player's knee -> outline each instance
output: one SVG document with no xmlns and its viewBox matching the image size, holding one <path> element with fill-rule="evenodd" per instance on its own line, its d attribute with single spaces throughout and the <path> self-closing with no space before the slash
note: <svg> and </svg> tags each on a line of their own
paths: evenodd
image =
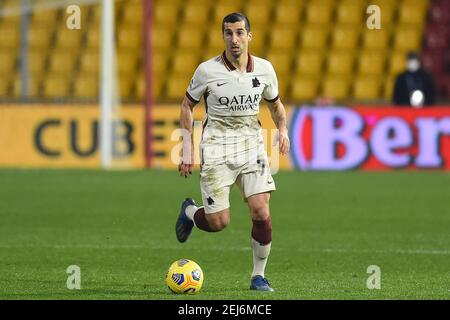
<svg viewBox="0 0 450 320">
<path fill-rule="evenodd" d="M 269 206 L 266 204 L 262 204 L 257 206 L 252 207 L 252 220 L 263 221 L 268 219 L 270 215 Z"/>
<path fill-rule="evenodd" d="M 220 231 L 224 229 L 228 224 L 228 222 L 220 220 L 216 220 L 209 223 L 210 227 L 213 231 Z"/>
<path fill-rule="evenodd" d="M 208 221 L 210 228 L 214 231 L 220 231 L 224 229 L 229 223 L 230 221 L 229 214 L 221 214 L 217 215 L 212 215 L 207 218 L 209 218 Z"/>
</svg>

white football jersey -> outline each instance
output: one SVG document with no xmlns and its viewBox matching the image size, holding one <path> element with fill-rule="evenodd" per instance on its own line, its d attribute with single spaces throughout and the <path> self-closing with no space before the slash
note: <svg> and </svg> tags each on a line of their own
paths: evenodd
<svg viewBox="0 0 450 320">
<path fill-rule="evenodd" d="M 248 55 L 248 61 L 246 72 L 240 72 L 226 59 L 225 51 L 222 54 L 200 64 L 196 70 L 185 95 L 193 102 L 198 103 L 203 96 L 205 101 L 207 117 L 207 123 L 218 121 L 225 124 L 230 129 L 234 128 L 236 129 L 245 124 L 250 120 L 246 120 L 242 123 L 243 119 L 235 118 L 245 116 L 256 119 L 259 112 L 259 105 L 262 98 L 272 103 L 278 99 L 278 81 L 272 64 L 268 61 L 254 56 Z M 236 123 L 237 127 L 230 122 Z"/>
<path fill-rule="evenodd" d="M 248 170 L 254 170 L 258 159 L 262 160 L 266 158 L 262 147 L 263 143 L 260 124 L 258 120 L 259 106 L 262 98 L 272 103 L 278 99 L 278 82 L 273 66 L 269 61 L 249 55 L 246 72 L 240 72 L 230 63 L 224 53 L 200 64 L 197 68 L 186 92 L 187 98 L 197 104 L 203 96 L 206 107 L 206 118 L 204 124 L 204 130 L 202 135 L 201 152 L 202 163 L 217 165 L 223 163 L 233 163 L 238 165 L 247 164 L 251 165 Z"/>
</svg>

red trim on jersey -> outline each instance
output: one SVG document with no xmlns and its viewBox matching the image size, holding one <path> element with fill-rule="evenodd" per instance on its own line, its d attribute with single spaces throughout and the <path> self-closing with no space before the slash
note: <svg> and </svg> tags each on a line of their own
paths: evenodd
<svg viewBox="0 0 450 320">
<path fill-rule="evenodd" d="M 279 99 L 279 95 L 278 94 L 275 98 L 270 100 L 266 99 L 265 100 L 270 103 L 273 103 Z"/>
<path fill-rule="evenodd" d="M 186 93 L 185 94 L 188 99 L 192 102 L 196 104 L 200 101 L 198 100 L 199 101 L 195 100 L 186 90 Z"/>
<path fill-rule="evenodd" d="M 225 51 L 222 54 L 222 58 L 226 67 L 229 70 L 227 71 L 232 71 L 236 70 L 236 67 L 232 65 L 232 63 L 228 60 L 226 56 Z"/>
<path fill-rule="evenodd" d="M 249 53 L 248 56 L 247 71 L 246 69 L 247 73 L 253 72 L 254 68 L 254 64 L 252 56 Z"/>
<path fill-rule="evenodd" d="M 225 51 L 224 51 L 221 56 L 225 66 L 228 70 L 228 71 L 232 71 L 236 70 L 236 67 L 227 59 Z M 253 72 L 254 68 L 254 62 L 252 57 L 248 52 L 248 61 L 246 69 L 246 72 Z"/>
</svg>

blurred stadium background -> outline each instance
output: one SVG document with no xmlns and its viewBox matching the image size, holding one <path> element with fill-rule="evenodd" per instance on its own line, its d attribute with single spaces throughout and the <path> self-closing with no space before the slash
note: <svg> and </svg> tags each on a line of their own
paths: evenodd
<svg viewBox="0 0 450 320">
<path fill-rule="evenodd" d="M 198 63 L 223 51 L 220 26 L 222 17 L 229 12 L 241 11 L 249 15 L 255 40 L 251 43 L 251 53 L 272 60 L 278 74 L 281 94 L 285 101 L 295 103 L 311 102 L 318 96 L 333 97 L 344 103 L 357 102 L 390 102 L 394 76 L 405 69 L 405 53 L 411 50 L 420 51 L 425 67 L 433 73 L 438 83 L 440 101 L 448 101 L 450 96 L 449 65 L 449 27 L 450 3 L 444 0 L 404 0 L 400 1 L 382 0 L 242 0 L 230 1 L 186 0 L 153 0 L 152 28 L 153 94 L 156 102 L 179 102 L 184 94 L 186 85 Z M 2 0 L 0 6 L 3 14 L 0 19 L 1 42 L 0 47 L 0 97 L 1 101 L 65 102 L 97 101 L 99 93 L 99 64 L 101 6 L 97 3 L 80 5 L 82 23 L 79 32 L 65 29 L 66 7 L 51 6 L 52 0 L 33 0 L 26 31 L 21 27 L 20 0 Z M 143 9 L 141 0 L 117 0 L 115 4 L 116 34 L 120 95 L 124 101 L 136 103 L 142 101 L 145 95 L 143 35 Z M 367 18 L 366 9 L 370 3 L 381 7 L 382 30 L 370 30 L 365 27 Z M 28 59 L 28 92 L 23 92 L 21 71 L 22 58 Z M 27 32 L 28 36 L 26 57 L 21 56 L 21 40 Z M 67 3 L 77 4 L 76 0 Z"/>
<path fill-rule="evenodd" d="M 123 130 L 133 130 L 133 145 L 127 145 L 124 152 L 138 154 L 131 161 L 133 167 L 155 166 L 174 167 L 168 158 L 175 143 L 169 140 L 171 134 L 177 127 L 178 108 L 194 70 L 199 63 L 222 52 L 221 20 L 228 12 L 241 11 L 249 16 L 254 36 L 250 49 L 253 54 L 269 59 L 275 67 L 279 80 L 280 94 L 287 107 L 303 105 L 314 105 L 319 101 L 340 105 L 390 106 L 395 76 L 405 69 L 406 52 L 419 51 L 425 68 L 433 73 L 438 89 L 437 102 L 441 105 L 449 104 L 450 95 L 450 59 L 449 48 L 450 2 L 443 0 L 279 0 L 217 0 L 156 0 L 152 1 L 130 0 L 116 0 L 114 6 L 115 90 L 115 102 L 120 111 L 115 118 L 132 118 Z M 101 19 L 102 11 L 101 1 L 89 0 L 2 0 L 0 6 L 0 105 L 5 122 L 14 127 L 14 117 L 36 119 L 35 115 L 42 113 L 42 118 L 58 106 L 63 116 L 92 114 L 92 119 L 96 118 L 96 107 L 101 103 L 102 37 Z M 81 136 L 79 144 L 84 145 L 85 158 L 81 166 L 92 166 L 99 161 L 95 140 L 91 148 L 83 136 L 86 129 L 78 127 Z M 369 30 L 366 26 L 367 8 L 371 3 L 381 7 L 381 29 Z M 81 16 L 81 28 L 72 30 L 65 26 L 72 12 L 67 11 L 68 5 L 79 5 Z M 29 152 L 10 152 L 9 160 L 1 164 L 9 166 L 30 164 L 19 160 Z M 55 144 L 54 149 L 70 147 L 64 145 L 60 133 L 46 133 L 47 139 Z M 10 112 L 6 114 L 7 105 L 33 107 L 27 115 Z M 34 166 L 58 166 L 58 161 L 38 161 Z M 75 160 L 65 159 L 60 166 L 80 166 Z M 262 122 L 270 128 L 270 119 L 266 121 L 267 115 L 262 115 Z M 3 148 L 9 148 L 11 143 L 2 141 Z M 202 113 L 197 110 L 196 119 L 201 121 Z M 94 155 L 95 160 L 87 161 L 88 155 Z M 40 125 L 32 122 L 30 130 Z M 143 126 L 140 119 L 147 121 Z M 34 142 L 17 143 L 22 145 Z"/>
</svg>

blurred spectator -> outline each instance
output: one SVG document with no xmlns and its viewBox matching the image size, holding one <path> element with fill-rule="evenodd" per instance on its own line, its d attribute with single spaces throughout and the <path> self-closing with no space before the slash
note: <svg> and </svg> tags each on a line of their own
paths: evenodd
<svg viewBox="0 0 450 320">
<path fill-rule="evenodd" d="M 436 96 L 435 82 L 432 75 L 422 67 L 418 55 L 414 52 L 409 52 L 407 55 L 407 62 L 406 64 L 407 70 L 399 74 L 396 79 L 393 92 L 393 104 L 401 106 L 412 106 L 418 108 L 425 106 L 430 106 L 434 104 Z"/>
</svg>

